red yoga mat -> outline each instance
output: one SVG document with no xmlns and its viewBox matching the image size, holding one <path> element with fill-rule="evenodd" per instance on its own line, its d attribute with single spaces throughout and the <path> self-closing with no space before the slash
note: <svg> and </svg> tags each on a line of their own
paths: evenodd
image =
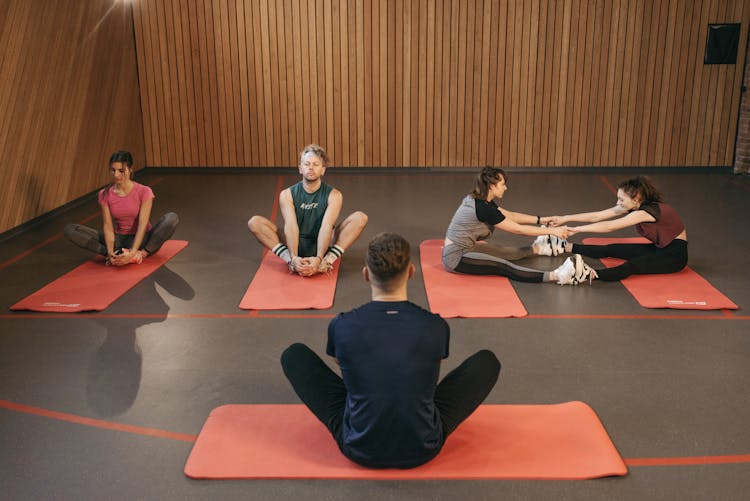
<svg viewBox="0 0 750 501">
<path fill-rule="evenodd" d="M 443 240 L 428 240 L 421 243 L 420 248 L 421 267 L 430 310 L 445 318 L 492 318 L 523 317 L 529 315 L 516 293 L 508 278 L 497 276 L 482 276 L 452 273 L 445 270 L 441 257 Z"/>
<path fill-rule="evenodd" d="M 648 308 L 660 308 L 700 310 L 738 309 L 738 306 L 692 269 L 686 267 L 678 273 L 646 275 L 632 275 L 620 281 L 641 306 Z M 604 245 L 616 243 L 650 243 L 646 239 L 639 237 L 629 238 L 587 238 L 583 240 L 583 244 L 594 245 Z M 609 268 L 621 264 L 624 260 L 612 258 L 604 258 L 600 260 Z"/>
<path fill-rule="evenodd" d="M 257 310 L 291 310 L 314 309 L 327 309 L 332 307 L 336 288 L 340 259 L 335 262 L 333 270 L 329 273 L 322 273 L 309 277 L 302 277 L 297 274 L 290 273 L 287 264 L 271 252 L 266 252 L 256 273 L 239 305 L 240 309 Z"/>
<path fill-rule="evenodd" d="M 120 267 L 104 265 L 104 261 L 99 257 L 83 264 L 45 286 L 41 289 L 11 306 L 11 310 L 28 310 L 44 312 L 67 312 L 100 311 L 105 309 L 117 299 L 164 264 L 189 244 L 185 240 L 170 240 L 165 242 L 159 252 L 147 258 L 140 264 L 132 264 Z"/>
<path fill-rule="evenodd" d="M 413 469 L 367 469 L 348 460 L 339 450 L 329 432 L 304 405 L 224 405 L 213 410 L 204 425 L 186 463 L 185 474 L 191 478 L 214 479 L 285 478 L 365 479 L 584 479 L 627 474 L 627 468 L 597 416 L 589 406 L 580 401 L 553 405 L 482 405 L 449 437 L 439 455 L 430 462 Z"/>
</svg>

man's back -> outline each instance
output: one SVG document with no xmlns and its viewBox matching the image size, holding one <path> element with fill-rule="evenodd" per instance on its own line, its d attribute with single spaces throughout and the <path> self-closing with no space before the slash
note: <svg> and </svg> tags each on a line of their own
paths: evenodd
<svg viewBox="0 0 750 501">
<path fill-rule="evenodd" d="M 341 446 L 345 454 L 360 463 L 374 467 L 387 466 L 409 467 L 424 463 L 438 453 L 443 443 L 443 435 L 440 417 L 434 403 L 434 395 L 440 369 L 440 361 L 448 356 L 449 328 L 443 319 L 407 301 L 373 301 L 335 318 L 329 326 L 327 353 L 337 358 L 348 393 L 344 416 Z"/>
</svg>

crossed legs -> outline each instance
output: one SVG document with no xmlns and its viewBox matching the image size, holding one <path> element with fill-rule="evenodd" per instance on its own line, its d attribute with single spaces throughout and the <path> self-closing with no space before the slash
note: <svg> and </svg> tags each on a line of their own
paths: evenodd
<svg viewBox="0 0 750 501">
<path fill-rule="evenodd" d="M 103 232 L 99 231 L 87 226 L 78 224 L 68 224 L 64 229 L 64 234 L 66 238 L 76 245 L 92 252 L 105 256 L 107 255 Z M 142 247 L 149 255 L 156 253 L 173 234 L 179 222 L 178 216 L 172 211 L 163 215 L 146 234 Z M 133 235 L 123 235 L 115 234 L 115 249 L 129 247 L 133 241 Z"/>
<path fill-rule="evenodd" d="M 342 424 L 347 392 L 343 380 L 326 365 L 317 354 L 304 344 L 296 343 L 290 346 L 282 353 L 281 362 L 284 373 L 295 391 L 302 401 L 329 430 L 340 447 L 342 442 Z M 434 402 L 440 413 L 445 438 L 457 428 L 485 399 L 496 383 L 500 372 L 501 364 L 493 353 L 487 350 L 480 350 L 446 375 L 436 387 Z"/>
</svg>

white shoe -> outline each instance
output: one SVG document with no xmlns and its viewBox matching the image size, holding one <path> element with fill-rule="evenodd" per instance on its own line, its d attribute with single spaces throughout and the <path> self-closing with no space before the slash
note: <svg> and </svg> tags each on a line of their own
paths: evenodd
<svg viewBox="0 0 750 501">
<path fill-rule="evenodd" d="M 574 278 L 576 271 L 576 267 L 574 263 L 572 258 L 568 257 L 565 262 L 554 271 L 555 275 L 557 278 L 557 283 L 561 285 L 574 285 Z"/>
<path fill-rule="evenodd" d="M 553 250 L 550 243 L 550 235 L 539 235 L 534 241 L 532 245 L 536 247 L 538 251 L 537 254 L 544 256 L 553 256 Z"/>
<path fill-rule="evenodd" d="M 599 277 L 596 271 L 584 262 L 582 257 L 578 254 L 574 255 L 575 261 L 575 274 L 572 280 L 575 285 L 588 281 L 590 285 L 592 280 Z"/>
<path fill-rule="evenodd" d="M 565 248 L 567 241 L 558 237 L 554 235 L 549 235 L 549 243 L 552 255 L 557 256 L 565 253 L 566 252 Z"/>
<path fill-rule="evenodd" d="M 536 238 L 533 244 L 538 250 L 538 255 L 549 256 L 557 256 L 566 253 L 565 246 L 567 241 L 559 238 L 553 235 L 543 235 Z"/>
</svg>

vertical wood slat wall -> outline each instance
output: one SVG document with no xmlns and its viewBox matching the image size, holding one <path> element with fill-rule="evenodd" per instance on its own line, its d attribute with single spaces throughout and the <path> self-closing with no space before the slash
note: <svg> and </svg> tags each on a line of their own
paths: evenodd
<svg viewBox="0 0 750 501">
<path fill-rule="evenodd" d="M 142 167 L 144 160 L 144 147 L 131 9 L 121 2 L 114 4 L 109 0 L 88 0 L 84 2 L 50 2 L 46 0 L 5 0 L 0 3 L 0 173 L 0 233 L 32 219 L 96 189 L 108 182 L 107 157 L 116 148 L 130 148 Z"/>
<path fill-rule="evenodd" d="M 269 166 L 296 165 L 298 151 L 309 142 L 324 144 L 336 164 L 347 166 L 632 166 L 724 166 L 732 163 L 745 45 L 740 43 L 737 65 L 703 66 L 708 23 L 742 22 L 741 40 L 747 39 L 750 3 L 743 0 L 154 0 L 140 0 L 133 4 L 148 164 L 152 166 Z"/>
</svg>

